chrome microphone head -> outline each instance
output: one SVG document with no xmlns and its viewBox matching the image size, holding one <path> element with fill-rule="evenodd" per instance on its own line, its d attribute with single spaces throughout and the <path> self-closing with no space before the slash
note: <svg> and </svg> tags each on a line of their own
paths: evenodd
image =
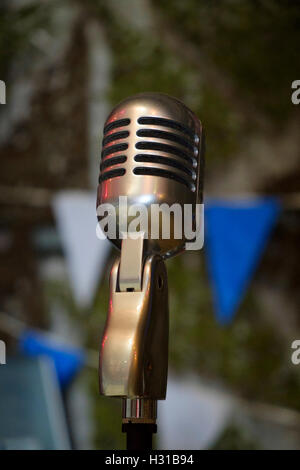
<svg viewBox="0 0 300 470">
<path fill-rule="evenodd" d="M 202 126 L 196 115 L 177 99 L 161 93 L 143 93 L 128 98 L 117 105 L 110 114 L 107 119 L 104 127 L 97 202 L 97 208 L 100 204 L 109 203 L 115 207 L 118 221 L 119 213 L 119 196 L 127 196 L 128 207 L 133 204 L 141 204 L 146 205 L 151 222 L 150 210 L 151 204 L 161 204 L 165 203 L 172 207 L 174 203 L 195 205 L 202 202 L 203 180 L 204 148 Z M 149 221 L 149 231 L 146 251 L 153 253 L 157 253 L 164 257 L 169 257 L 184 249 L 185 241 L 184 235 L 179 239 L 175 239 L 173 235 L 168 239 L 152 239 Z M 120 249 L 121 239 L 110 240 Z"/>
</svg>

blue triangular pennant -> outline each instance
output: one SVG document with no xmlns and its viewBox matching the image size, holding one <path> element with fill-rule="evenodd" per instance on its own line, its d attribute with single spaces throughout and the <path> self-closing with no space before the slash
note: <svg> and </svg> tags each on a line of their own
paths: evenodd
<svg viewBox="0 0 300 470">
<path fill-rule="evenodd" d="M 240 303 L 266 245 L 270 232 L 276 221 L 280 208 L 279 202 L 273 198 L 264 198 L 235 201 L 210 201 L 206 206 L 205 215 L 206 231 L 205 248 L 212 284 L 214 303 L 217 320 L 223 324 L 229 323 L 237 309 Z"/>
<path fill-rule="evenodd" d="M 61 386 L 63 388 L 68 385 L 76 374 L 84 364 L 85 360 L 84 354 L 80 349 L 65 345 L 52 338 L 46 334 L 33 330 L 25 330 L 21 335 L 19 339 L 19 349 L 24 355 L 33 357 L 38 356 L 45 356 L 53 360 L 58 379 Z"/>
</svg>

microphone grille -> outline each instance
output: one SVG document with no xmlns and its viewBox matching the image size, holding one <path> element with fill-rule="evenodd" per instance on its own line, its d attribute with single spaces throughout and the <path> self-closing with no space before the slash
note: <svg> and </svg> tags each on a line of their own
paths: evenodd
<svg viewBox="0 0 300 470">
<path fill-rule="evenodd" d="M 120 203 L 119 196 L 127 196 L 128 208 L 134 205 L 141 205 L 147 209 L 150 222 L 152 205 L 156 204 L 171 207 L 175 203 L 180 204 L 182 209 L 186 203 L 192 208 L 192 216 L 195 221 L 196 203 L 202 203 L 203 171 L 204 151 L 202 127 L 200 122 L 193 112 L 188 109 L 185 105 L 176 99 L 160 93 L 144 93 L 127 98 L 116 106 L 110 114 L 104 126 L 102 154 L 97 199 L 97 207 L 105 203 L 111 204 L 115 209 L 117 217 L 117 226 L 119 230 Z M 166 256 L 170 256 L 181 250 L 184 245 L 184 239 L 177 240 L 172 236 L 168 239 L 152 239 L 149 231 L 148 249 Z M 117 247 L 121 247 L 121 238 L 111 240 Z"/>
<path fill-rule="evenodd" d="M 159 183 L 170 186 L 165 186 L 166 190 L 175 191 L 175 184 L 177 195 L 183 187 L 184 199 L 202 201 L 203 159 L 203 143 L 202 128 L 199 120 L 187 107 L 174 98 L 158 93 L 147 93 L 131 97 L 119 104 L 110 114 L 104 127 L 101 158 L 99 184 L 103 186 L 102 195 L 111 194 L 121 190 L 123 195 L 135 190 L 138 195 L 146 189 L 156 191 Z M 115 182 L 118 186 L 111 187 Z M 161 185 L 161 191 L 165 191 Z"/>
<path fill-rule="evenodd" d="M 145 116 L 138 118 L 137 122 L 141 126 L 136 132 L 136 136 L 143 139 L 139 140 L 135 145 L 138 152 L 134 157 L 134 161 L 138 163 L 147 163 L 147 166 L 138 166 L 133 169 L 133 174 L 160 176 L 174 180 L 184 185 L 193 192 L 196 190 L 195 183 L 197 176 L 196 171 L 198 150 L 195 144 L 196 135 L 190 129 L 179 122 L 169 119 L 158 117 Z"/>
<path fill-rule="evenodd" d="M 129 132 L 127 129 L 131 121 L 128 117 L 124 119 L 119 119 L 111 122 L 104 127 L 102 145 L 103 149 L 101 153 L 100 173 L 99 182 L 100 184 L 104 181 L 118 176 L 122 176 L 126 173 L 126 169 L 120 165 L 127 161 L 127 156 L 125 152 L 128 148 L 129 144 L 125 141 L 129 136 Z M 115 166 L 116 164 L 118 168 L 110 168 Z M 119 139 L 123 142 L 118 143 Z"/>
</svg>

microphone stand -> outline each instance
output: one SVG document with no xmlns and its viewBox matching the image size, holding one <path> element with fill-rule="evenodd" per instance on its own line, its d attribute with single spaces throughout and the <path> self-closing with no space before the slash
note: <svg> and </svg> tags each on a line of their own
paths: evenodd
<svg viewBox="0 0 300 470">
<path fill-rule="evenodd" d="M 122 431 L 127 434 L 127 450 L 152 450 L 152 436 L 157 430 L 156 420 L 157 416 L 157 400 L 165 399 L 166 395 L 168 360 L 168 343 L 169 321 L 167 273 L 163 259 L 157 255 L 143 256 L 144 248 L 144 238 L 140 237 L 136 239 L 127 238 L 122 240 L 121 257 L 115 263 L 110 274 L 110 290 L 109 309 L 101 346 L 99 375 L 100 379 L 100 393 L 107 396 L 122 397 L 123 401 L 122 414 Z"/>
<path fill-rule="evenodd" d="M 157 414 L 157 401 L 154 399 L 138 398 L 136 399 L 123 399 L 123 411 L 122 415 L 123 419 L 122 428 L 122 432 L 126 433 L 126 446 L 127 450 L 153 450 L 152 439 L 152 435 L 157 432 L 156 418 Z"/>
</svg>

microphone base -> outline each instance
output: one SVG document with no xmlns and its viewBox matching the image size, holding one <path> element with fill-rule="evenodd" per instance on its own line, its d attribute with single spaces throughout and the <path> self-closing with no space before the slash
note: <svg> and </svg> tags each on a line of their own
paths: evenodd
<svg viewBox="0 0 300 470">
<path fill-rule="evenodd" d="M 157 400 L 150 399 L 146 398 L 138 398 L 132 399 L 124 398 L 123 401 L 122 416 L 122 420 L 123 424 L 129 423 L 133 423 L 140 424 L 138 423 L 151 424 L 155 424 L 157 417 Z"/>
<path fill-rule="evenodd" d="M 157 400 L 145 398 L 137 398 L 133 399 L 123 398 L 122 428 L 122 432 L 126 434 L 126 449 L 131 450 L 148 451 L 153 449 L 152 438 L 153 438 L 153 434 L 157 432 L 156 417 L 157 419 Z"/>
</svg>

